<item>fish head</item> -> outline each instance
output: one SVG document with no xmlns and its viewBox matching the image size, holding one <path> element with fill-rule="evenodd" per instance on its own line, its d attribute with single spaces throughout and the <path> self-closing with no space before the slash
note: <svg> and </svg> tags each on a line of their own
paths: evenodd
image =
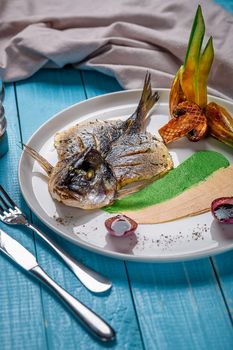
<svg viewBox="0 0 233 350">
<path fill-rule="evenodd" d="M 51 177 L 49 186 L 52 196 L 66 204 L 69 205 L 85 209 L 94 209 L 103 207 L 110 204 L 114 201 L 117 190 L 117 181 L 109 164 L 102 156 L 100 152 L 93 148 L 89 148 L 81 153 L 74 155 L 65 161 L 58 162 L 58 168 Z"/>
</svg>

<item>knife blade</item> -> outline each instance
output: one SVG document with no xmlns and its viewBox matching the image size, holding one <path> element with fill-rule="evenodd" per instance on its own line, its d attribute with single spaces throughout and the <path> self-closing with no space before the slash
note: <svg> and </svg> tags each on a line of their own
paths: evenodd
<svg viewBox="0 0 233 350">
<path fill-rule="evenodd" d="M 12 238 L 2 230 L 0 228 L 0 249 L 8 256 L 18 264 L 26 270 L 28 271 L 32 269 L 36 266 L 38 265 L 38 264 L 35 257 L 25 248 L 18 242 L 16 240 Z"/>
<path fill-rule="evenodd" d="M 111 341 L 115 339 L 115 332 L 111 326 L 99 316 L 94 312 L 75 298 L 61 287 L 52 279 L 51 279 L 39 265 L 35 257 L 24 247 L 21 244 L 11 237 L 4 231 L 0 229 L 0 250 L 2 251 L 9 257 L 24 269 L 28 271 L 32 275 L 45 284 L 48 288 L 54 292 L 56 296 L 60 298 L 60 299 L 89 331 L 95 336 L 99 339 L 103 341 Z"/>
</svg>

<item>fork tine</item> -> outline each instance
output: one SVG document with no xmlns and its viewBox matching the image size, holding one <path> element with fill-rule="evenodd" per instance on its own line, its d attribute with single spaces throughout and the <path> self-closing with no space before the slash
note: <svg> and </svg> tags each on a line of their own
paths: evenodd
<svg viewBox="0 0 233 350">
<path fill-rule="evenodd" d="M 0 215 L 4 214 L 4 210 L 2 206 L 0 204 Z"/>
<path fill-rule="evenodd" d="M 1 185 L 0 186 L 0 191 L 4 196 L 13 208 L 16 207 L 17 207 L 17 206 L 14 201 L 10 198 L 6 191 L 5 191 Z M 1 195 L 0 198 L 4 205 L 6 205 L 7 208 L 9 208 L 9 206 L 2 197 Z"/>
<path fill-rule="evenodd" d="M 9 208 L 9 206 L 1 195 L 0 196 L 0 203 L 6 208 L 3 210 L 8 210 Z"/>
</svg>

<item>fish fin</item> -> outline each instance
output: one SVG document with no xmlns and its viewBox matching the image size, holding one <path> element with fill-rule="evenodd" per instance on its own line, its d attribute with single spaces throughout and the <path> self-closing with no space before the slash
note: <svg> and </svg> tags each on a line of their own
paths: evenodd
<svg viewBox="0 0 233 350">
<path fill-rule="evenodd" d="M 117 200 L 121 199 L 126 196 L 130 195 L 141 190 L 155 181 L 161 178 L 167 174 L 167 172 L 173 168 L 173 161 L 171 160 L 169 161 L 168 162 L 168 167 L 164 170 L 158 174 L 153 177 L 137 181 L 129 183 L 119 189 L 118 188 L 116 200 L 117 198 Z"/>
<path fill-rule="evenodd" d="M 126 122 L 127 129 L 125 130 L 128 132 L 137 132 L 143 129 L 148 112 L 149 112 L 154 105 L 159 99 L 159 95 L 157 91 L 153 92 L 151 86 L 151 74 L 147 72 L 144 82 L 144 84 L 142 94 L 138 105 L 136 110 L 131 117 L 128 118 Z"/>
<path fill-rule="evenodd" d="M 26 152 L 33 158 L 37 161 L 46 172 L 48 175 L 49 177 L 52 171 L 53 167 L 44 157 L 43 157 L 36 151 L 32 148 L 24 144 L 22 144 Z"/>
<path fill-rule="evenodd" d="M 154 179 L 150 179 L 152 180 L 144 180 L 128 184 L 121 188 L 117 191 L 117 200 L 121 199 L 127 195 L 133 194 L 133 193 L 137 192 L 145 187 L 150 183 L 153 182 Z"/>
</svg>

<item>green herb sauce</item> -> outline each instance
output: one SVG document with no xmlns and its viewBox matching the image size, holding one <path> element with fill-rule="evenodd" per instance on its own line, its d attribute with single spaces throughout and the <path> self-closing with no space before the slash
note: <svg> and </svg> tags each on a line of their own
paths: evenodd
<svg viewBox="0 0 233 350">
<path fill-rule="evenodd" d="M 221 154 L 214 151 L 200 151 L 195 153 L 181 164 L 162 177 L 138 192 L 125 197 L 120 200 L 118 200 L 112 205 L 104 209 L 110 213 L 115 213 L 130 210 L 138 210 L 167 200 L 173 198 L 192 186 L 204 180 L 215 171 L 221 168 L 229 166 L 229 161 Z"/>
</svg>

